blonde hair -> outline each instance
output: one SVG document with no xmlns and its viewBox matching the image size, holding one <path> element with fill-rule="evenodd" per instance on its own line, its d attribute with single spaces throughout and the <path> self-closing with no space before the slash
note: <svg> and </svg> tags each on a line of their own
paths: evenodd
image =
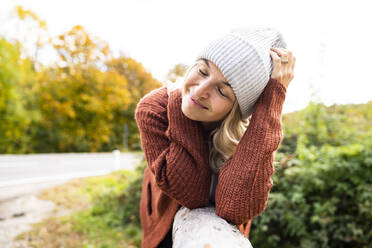
<svg viewBox="0 0 372 248">
<path fill-rule="evenodd" d="M 212 145 L 209 156 L 209 160 L 211 169 L 216 173 L 218 173 L 223 162 L 229 159 L 233 154 L 238 144 L 245 132 L 249 124 L 250 117 L 243 120 L 238 103 L 235 101 L 231 111 L 223 120 L 220 126 L 215 129 L 211 132 L 210 137 L 213 136 Z"/>
</svg>

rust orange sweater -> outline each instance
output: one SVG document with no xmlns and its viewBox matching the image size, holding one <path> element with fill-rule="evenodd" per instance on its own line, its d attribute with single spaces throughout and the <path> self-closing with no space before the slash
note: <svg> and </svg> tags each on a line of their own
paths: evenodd
<svg viewBox="0 0 372 248">
<path fill-rule="evenodd" d="M 143 231 L 142 247 L 147 248 L 156 247 L 172 226 L 174 216 L 181 205 L 190 209 L 208 206 L 211 181 L 211 171 L 208 160 L 209 149 L 203 135 L 203 128 L 200 122 L 189 119 L 182 112 L 181 107 L 182 99 L 180 90 L 173 91 L 168 98 L 167 90 L 165 86 L 149 93 L 141 99 L 136 108 L 135 118 L 140 131 L 142 145 L 148 165 L 145 169 L 140 206 L 140 214 Z M 271 176 L 274 172 L 273 162 L 275 153 L 282 139 L 281 118 L 282 107 L 285 99 L 286 89 L 281 83 L 271 78 L 268 84 L 255 105 L 249 125 L 231 158 L 224 162 L 219 173 L 219 178 L 215 194 L 216 214 L 231 223 L 237 225 L 240 231 L 248 238 L 249 235 L 251 219 L 264 211 L 272 184 Z"/>
</svg>

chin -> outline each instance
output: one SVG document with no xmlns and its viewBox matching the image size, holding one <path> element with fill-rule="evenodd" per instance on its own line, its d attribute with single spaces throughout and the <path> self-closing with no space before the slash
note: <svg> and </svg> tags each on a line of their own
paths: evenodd
<svg viewBox="0 0 372 248">
<path fill-rule="evenodd" d="M 186 107 L 185 109 L 182 105 L 182 111 L 185 116 L 190 119 L 196 121 L 203 121 L 201 120 L 191 113 L 190 112 Z"/>
</svg>

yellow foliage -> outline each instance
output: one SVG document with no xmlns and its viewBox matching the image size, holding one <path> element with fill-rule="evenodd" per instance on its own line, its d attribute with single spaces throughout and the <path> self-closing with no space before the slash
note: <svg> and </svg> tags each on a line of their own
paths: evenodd
<svg viewBox="0 0 372 248">
<path fill-rule="evenodd" d="M 19 5 L 15 7 L 15 11 L 19 19 L 24 20 L 28 17 L 37 22 L 39 27 L 43 29 L 46 29 L 47 25 L 46 26 L 46 21 L 40 19 L 35 13 L 30 10 L 25 9 L 21 6 Z"/>
<path fill-rule="evenodd" d="M 31 127 L 25 133 L 35 135 L 29 138 L 32 142 L 33 148 L 29 151 L 42 152 L 97 151 L 118 148 L 123 145 L 123 137 L 124 125 L 129 129 L 129 145 L 139 143 L 139 136 L 134 119 L 134 111 L 138 100 L 151 90 L 162 86 L 140 63 L 133 59 L 122 55 L 115 59 L 110 50 L 109 44 L 90 34 L 80 25 L 76 25 L 70 30 L 56 37 L 52 42 L 46 31 L 46 22 L 42 20 L 33 12 L 25 9 L 21 6 L 17 6 L 15 11 L 20 21 L 32 22 L 34 31 L 29 39 L 36 47 L 34 52 L 24 53 L 25 57 L 21 62 L 18 56 L 7 58 L 5 62 L 20 65 L 14 80 L 27 98 L 21 100 L 23 105 L 30 109 L 30 115 L 35 112 L 38 117 L 25 119 L 24 126 Z M 45 66 L 37 61 L 37 51 L 47 43 L 51 43 L 59 58 L 54 65 Z M 3 85 L 0 83 L 0 90 L 3 91 Z M 22 47 L 21 42 L 18 47 Z"/>
</svg>

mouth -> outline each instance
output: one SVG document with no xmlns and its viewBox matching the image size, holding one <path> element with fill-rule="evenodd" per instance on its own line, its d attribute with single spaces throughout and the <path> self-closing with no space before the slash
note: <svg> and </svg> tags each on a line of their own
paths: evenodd
<svg viewBox="0 0 372 248">
<path fill-rule="evenodd" d="M 209 109 L 198 102 L 198 101 L 194 99 L 190 96 L 190 101 L 195 105 L 199 107 L 205 109 Z"/>
</svg>

